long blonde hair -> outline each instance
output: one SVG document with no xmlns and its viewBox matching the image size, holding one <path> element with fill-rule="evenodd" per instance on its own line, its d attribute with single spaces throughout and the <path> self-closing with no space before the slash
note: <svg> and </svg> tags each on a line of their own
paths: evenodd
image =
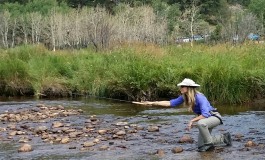
<svg viewBox="0 0 265 160">
<path fill-rule="evenodd" d="M 195 99 L 196 93 L 200 93 L 201 92 L 197 91 L 195 87 L 187 87 L 187 93 L 185 93 L 183 94 L 184 102 L 184 106 L 187 106 L 189 111 L 191 112 L 195 110 L 194 109 L 196 101 Z"/>
</svg>

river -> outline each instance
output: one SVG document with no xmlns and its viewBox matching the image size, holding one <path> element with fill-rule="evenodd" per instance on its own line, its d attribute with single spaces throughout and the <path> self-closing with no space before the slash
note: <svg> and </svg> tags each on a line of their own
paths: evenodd
<svg viewBox="0 0 265 160">
<path fill-rule="evenodd" d="M 8 138 L 8 132 L 0 131 L 0 159 L 71 159 L 75 160 L 84 159 L 94 160 L 103 159 L 109 160 L 146 159 L 154 160 L 159 159 L 216 159 L 264 159 L 265 151 L 265 105 L 259 104 L 248 106 L 216 106 L 222 115 L 224 120 L 224 124 L 219 126 L 214 129 L 212 134 L 218 134 L 226 132 L 230 132 L 233 140 L 233 145 L 230 147 L 218 147 L 213 151 L 201 153 L 196 151 L 196 144 L 198 132 L 196 127 L 189 131 L 186 130 L 187 122 L 195 116 L 185 110 L 187 109 L 182 107 L 176 108 L 150 107 L 145 107 L 129 103 L 109 100 L 89 98 L 69 99 L 50 99 L 0 98 L 0 114 L 21 109 L 32 108 L 38 104 L 55 105 L 61 105 L 68 109 L 81 109 L 84 111 L 79 115 L 74 116 L 67 118 L 58 118 L 53 121 L 61 120 L 69 122 L 80 128 L 85 122 L 86 118 L 96 115 L 101 121 L 101 126 L 97 128 L 110 128 L 117 129 L 114 125 L 120 122 L 125 122 L 129 124 L 136 124 L 145 128 L 149 126 L 159 126 L 159 131 L 155 132 L 151 132 L 144 130 L 135 131 L 124 139 L 101 139 L 101 142 L 90 149 L 82 150 L 82 143 L 88 139 L 82 138 L 67 144 L 50 143 L 44 142 L 38 136 L 31 134 L 26 135 L 32 138 L 28 143 L 32 145 L 34 150 L 30 152 L 18 152 L 18 148 L 22 144 L 18 142 L 18 138 Z M 178 140 L 184 135 L 188 135 L 196 141 L 192 143 L 179 143 Z M 171 150 L 175 147 L 183 147 L 183 152 L 174 154 Z M 245 145 L 248 141 L 252 141 L 257 145 L 252 147 L 246 147 Z M 0 128 L 4 128 L 10 123 L 0 122 Z M 107 146 L 106 150 L 97 149 L 102 146 Z M 162 151 L 162 154 L 157 154 L 158 150 Z M 20 126 L 26 122 L 20 122 Z M 100 139 L 101 135 L 96 137 Z M 32 122 L 32 125 L 37 122 Z M 91 135 L 86 136 L 91 138 Z"/>
</svg>

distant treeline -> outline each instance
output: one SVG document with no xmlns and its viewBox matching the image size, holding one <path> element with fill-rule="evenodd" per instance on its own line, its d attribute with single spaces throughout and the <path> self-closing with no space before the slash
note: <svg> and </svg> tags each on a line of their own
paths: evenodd
<svg viewBox="0 0 265 160">
<path fill-rule="evenodd" d="M 259 0 L 228 0 L 178 0 L 176 1 L 170 0 L 88 0 L 77 1 L 71 0 L 12 0 L 7 1 L 3 0 L 0 4 L 0 47 L 4 48 L 8 48 L 23 44 L 43 44 L 53 50 L 65 48 L 78 48 L 93 47 L 98 50 L 105 49 L 126 43 L 146 43 L 165 44 L 174 43 L 178 37 L 193 37 L 193 35 L 210 35 L 208 39 L 204 39 L 205 43 L 233 42 L 233 37 L 239 37 L 236 43 L 243 43 L 249 33 L 264 35 L 265 1 Z"/>
</svg>

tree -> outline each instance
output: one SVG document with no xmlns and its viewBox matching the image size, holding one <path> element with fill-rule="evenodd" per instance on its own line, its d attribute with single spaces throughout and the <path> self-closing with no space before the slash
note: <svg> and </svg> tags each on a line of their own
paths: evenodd
<svg viewBox="0 0 265 160">
<path fill-rule="evenodd" d="M 217 25 L 215 29 L 211 35 L 210 37 L 211 41 L 214 41 L 215 43 L 221 40 L 221 36 L 222 26 L 221 25 Z"/>
<path fill-rule="evenodd" d="M 260 24 L 257 18 L 254 14 L 244 10 L 242 8 L 238 7 L 232 7 L 231 9 L 230 7 L 231 17 L 229 20 L 224 21 L 220 21 L 220 25 L 222 25 L 222 38 L 227 42 L 233 41 L 233 43 L 244 43 L 249 33 L 259 33 L 260 31 Z"/>
<path fill-rule="evenodd" d="M 191 47 L 193 47 L 194 36 L 194 32 L 196 25 L 197 21 L 198 23 L 199 16 L 200 6 L 198 4 L 198 0 L 190 0 L 191 5 L 190 3 L 189 7 L 188 5 L 184 12 L 182 16 L 182 22 L 184 25 L 183 29 L 184 28 L 190 31 L 189 32 L 189 33 L 191 37 L 190 40 Z"/>
<path fill-rule="evenodd" d="M 25 4 L 29 2 L 29 0 L 1 0 L 0 3 L 0 4 L 11 3 L 16 3 Z"/>
<path fill-rule="evenodd" d="M 219 15 L 222 15 L 223 18 L 228 18 L 227 12 L 228 8 L 228 5 L 226 0 L 200 0 L 198 4 L 201 5 L 200 14 L 202 14 L 203 17 L 201 17 L 211 24 L 215 25 L 217 24 Z"/>
<path fill-rule="evenodd" d="M 23 35 L 23 42 L 24 44 L 28 44 L 28 36 L 30 31 L 29 22 L 29 16 L 25 14 L 23 15 L 21 15 L 18 19 L 18 26 L 19 30 Z"/>
<path fill-rule="evenodd" d="M 2 42 L 4 47 L 7 48 L 9 47 L 8 36 L 8 35 L 10 28 L 11 15 L 10 14 L 8 11 L 4 11 L 3 13 L 0 13 L 0 33 L 2 37 Z"/>
<path fill-rule="evenodd" d="M 228 0 L 227 2 L 230 4 L 234 5 L 239 4 L 246 7 L 249 5 L 250 1 L 251 0 Z"/>
<path fill-rule="evenodd" d="M 250 11 L 251 11 L 255 14 L 257 15 L 257 16 L 260 20 L 262 24 L 262 33 L 264 34 L 265 18 L 265 1 L 263 0 L 251 0 L 251 1 L 248 7 L 249 7 Z"/>
</svg>

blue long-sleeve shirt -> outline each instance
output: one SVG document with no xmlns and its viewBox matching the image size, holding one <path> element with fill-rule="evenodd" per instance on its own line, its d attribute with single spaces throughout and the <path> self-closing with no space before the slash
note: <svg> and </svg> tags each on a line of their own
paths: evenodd
<svg viewBox="0 0 265 160">
<path fill-rule="evenodd" d="M 193 112 L 199 115 L 202 115 L 207 118 L 211 116 L 210 111 L 216 110 L 216 109 L 212 107 L 210 103 L 204 95 L 200 93 L 196 93 L 195 98 L 195 104 Z M 183 103 L 184 101 L 184 100 L 183 96 L 180 96 L 174 99 L 170 100 L 170 105 L 171 107 L 175 107 Z"/>
</svg>

